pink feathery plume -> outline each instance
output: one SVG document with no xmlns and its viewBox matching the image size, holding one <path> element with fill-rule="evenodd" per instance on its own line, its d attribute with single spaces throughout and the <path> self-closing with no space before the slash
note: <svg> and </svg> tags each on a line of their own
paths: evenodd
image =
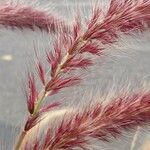
<svg viewBox="0 0 150 150">
<path fill-rule="evenodd" d="M 93 12 L 94 14 L 91 20 L 89 20 L 88 25 L 88 29 L 86 33 L 83 35 L 84 39 L 95 39 L 99 41 L 103 44 L 109 44 L 114 42 L 118 39 L 118 35 L 121 33 L 128 34 L 133 32 L 134 31 L 142 31 L 146 29 L 150 26 L 150 1 L 148 0 L 136 0 L 138 1 L 130 0 L 111 0 L 110 6 L 106 15 L 102 16 L 101 10 L 96 8 Z M 105 18 L 103 19 L 100 18 Z"/>
<path fill-rule="evenodd" d="M 52 15 L 50 15 L 43 11 L 38 10 L 28 6 L 23 6 L 19 5 L 15 6 L 7 5 L 3 5 L 1 6 L 0 7 L 0 24 L 6 27 L 16 27 L 22 29 L 24 28 L 28 28 L 34 30 L 34 27 L 38 27 L 39 29 L 44 30 L 48 32 L 57 32 L 63 30 L 61 31 L 67 32 L 68 28 L 63 21 L 62 21 L 56 17 Z"/>
<path fill-rule="evenodd" d="M 102 10 L 98 7 L 93 10 L 92 18 L 88 21 L 87 25 L 86 30 L 82 28 L 81 22 L 80 18 L 77 18 L 74 23 L 72 29 L 70 36 L 60 35 L 60 38 L 57 39 L 57 48 L 54 44 L 54 49 L 55 49 L 54 53 L 50 52 L 48 56 L 48 61 L 52 67 L 51 72 L 52 76 L 56 75 L 57 69 L 60 63 L 64 61 L 62 53 L 63 49 L 67 50 L 66 51 L 67 57 L 66 61 L 61 66 L 64 72 L 68 70 L 69 71 L 75 68 L 86 68 L 92 65 L 92 62 L 90 58 L 84 59 L 82 53 L 89 53 L 93 55 L 102 55 L 102 52 L 106 46 L 112 44 L 118 40 L 121 33 L 130 34 L 134 32 L 143 31 L 149 28 L 150 22 L 150 0 L 139 0 L 135 1 L 129 0 L 112 0 L 109 8 L 107 13 L 103 16 Z"/>
<path fill-rule="evenodd" d="M 139 94 L 127 97 L 122 98 L 118 98 L 114 100 L 106 105 L 102 105 L 101 103 L 97 103 L 93 105 L 88 107 L 82 112 L 78 112 L 74 114 L 68 119 L 66 114 L 61 123 L 56 127 L 52 129 L 50 127 L 47 131 L 46 134 L 37 141 L 41 141 L 38 148 L 42 150 L 50 149 L 51 150 L 57 150 L 61 149 L 68 150 L 72 150 L 75 148 L 80 148 L 86 150 L 86 147 L 91 143 L 91 139 L 94 138 L 98 140 L 110 142 L 109 141 L 111 137 L 117 138 L 120 134 L 121 135 L 123 131 L 127 131 L 136 128 L 137 126 L 141 126 L 150 123 L 150 94 L 142 94 L 144 95 Z M 30 147 L 30 144 L 27 145 Z"/>
<path fill-rule="evenodd" d="M 64 88 L 72 86 L 80 83 L 81 79 L 79 76 L 70 74 L 71 70 L 84 69 L 94 64 L 91 59 L 92 58 L 82 55 L 85 53 L 89 53 L 89 54 L 101 56 L 104 49 L 104 45 L 113 43 L 119 39 L 120 32 L 127 34 L 128 33 L 133 33 L 130 31 L 142 31 L 148 27 L 150 23 L 150 9 L 148 9 L 150 6 L 150 1 L 146 0 L 140 0 L 136 1 L 128 0 L 123 0 L 120 2 L 117 0 L 112 0 L 109 8 L 103 20 L 101 19 L 102 11 L 98 8 L 94 10 L 92 17 L 87 25 L 87 30 L 83 31 L 80 18 L 78 17 L 73 25 L 72 29 L 69 35 L 63 34 L 60 33 L 57 38 L 53 45 L 54 49 L 53 51 L 47 51 L 46 55 L 47 57 L 47 61 L 50 65 L 50 71 L 46 75 L 45 69 L 39 61 L 37 67 L 37 71 L 40 79 L 44 87 L 41 99 L 41 91 L 37 97 L 38 101 L 43 100 L 46 96 L 50 96 L 57 93 L 59 91 Z M 134 23 L 137 22 L 137 24 Z"/>
<path fill-rule="evenodd" d="M 99 7 L 94 9 L 92 17 L 87 24 L 87 30 L 83 29 L 80 18 L 76 18 L 75 22 L 73 25 L 69 37 L 68 35 L 60 34 L 57 38 L 54 44 L 53 43 L 54 50 L 47 52 L 47 60 L 51 67 L 51 77 L 54 78 L 61 74 L 66 72 L 72 70 L 79 68 L 86 68 L 93 64 L 91 59 L 84 57 L 83 53 L 89 53 L 93 55 L 102 55 L 102 51 L 103 51 L 106 44 L 111 44 L 118 40 L 121 32 L 125 34 L 129 34 L 137 31 L 142 31 L 148 28 L 150 24 L 150 0 L 139 0 L 135 1 L 129 0 L 111 0 L 110 6 L 106 15 L 102 17 L 102 10 L 99 9 Z"/>
<path fill-rule="evenodd" d="M 29 130 L 41 121 L 42 109 L 44 113 L 50 109 L 48 105 L 45 111 L 45 105 L 43 108 L 43 102 L 46 97 L 56 93 L 61 89 L 72 86 L 79 83 L 81 79 L 79 76 L 73 74 L 72 70 L 83 69 L 93 65 L 92 58 L 83 54 L 90 54 L 94 56 L 101 56 L 105 46 L 112 44 L 119 39 L 120 33 L 128 34 L 140 32 L 150 27 L 150 0 L 136 0 L 138 1 L 130 0 L 111 0 L 110 6 L 106 15 L 102 16 L 102 11 L 98 7 L 94 9 L 92 17 L 87 24 L 86 29 L 82 29 L 82 24 L 80 19 L 78 17 L 67 35 L 60 32 L 57 37 L 55 42 L 53 45 L 54 49 L 46 53 L 48 62 L 50 66 L 50 72 L 46 73 L 40 61 L 37 66 L 37 71 L 43 87 L 36 99 L 27 100 L 30 115 L 25 125 L 24 129 L 26 132 Z M 70 150 L 76 146 L 84 149 L 84 145 L 86 145 L 88 141 L 87 137 L 91 137 L 107 141 L 109 136 L 114 136 L 119 135 L 122 129 L 128 129 L 149 121 L 150 111 L 150 95 L 145 95 L 141 97 L 137 96 L 125 100 L 119 99 L 111 104 L 104 106 L 98 104 L 93 108 L 88 108 L 82 113 L 77 114 L 68 121 L 64 120 L 54 135 L 46 139 L 50 139 L 49 143 L 46 147 L 52 150 L 59 149 L 65 149 Z M 20 138 L 21 140 L 17 143 L 16 150 L 18 150 L 24 138 Z M 34 92 L 31 93 L 31 98 L 34 97 Z M 46 22 L 44 20 L 41 16 L 43 22 L 42 25 Z"/>
</svg>

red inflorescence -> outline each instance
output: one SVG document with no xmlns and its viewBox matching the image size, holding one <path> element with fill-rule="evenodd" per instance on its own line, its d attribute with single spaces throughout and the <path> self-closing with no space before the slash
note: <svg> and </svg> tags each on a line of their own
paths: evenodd
<svg viewBox="0 0 150 150">
<path fill-rule="evenodd" d="M 31 114 L 32 114 L 34 110 L 35 102 L 36 101 L 38 96 L 38 92 L 36 88 L 35 80 L 33 75 L 29 74 L 28 79 L 28 89 L 26 93 L 27 93 L 27 103 L 28 109 L 30 113 Z"/>
<path fill-rule="evenodd" d="M 130 33 L 132 31 L 141 31 L 147 28 L 150 24 L 150 14 L 148 10 L 149 10 L 150 6 L 150 2 L 149 0 L 145 0 L 139 1 L 140 0 L 135 1 L 131 0 L 120 0 L 122 1 L 116 0 L 111 0 L 110 6 L 108 11 L 106 15 L 105 14 L 104 19 L 99 22 L 98 22 L 100 19 L 100 13 L 99 9 L 96 9 L 92 18 L 89 22 L 87 31 L 84 35 L 84 39 L 94 39 L 98 40 L 104 44 L 107 44 L 115 42 L 120 32 L 126 33 Z"/>
<path fill-rule="evenodd" d="M 14 27 L 21 28 L 19 29 L 28 28 L 34 30 L 35 27 L 37 27 L 48 32 L 57 32 L 63 30 L 61 31 L 65 32 L 69 29 L 68 28 L 64 23 L 64 22 L 51 15 L 48 15 L 46 12 L 40 11 L 36 9 L 32 8 L 28 6 L 18 6 L 20 5 L 15 6 L 7 5 L 2 5 L 4 6 L 0 6 L 0 24 L 5 26 Z"/>
<path fill-rule="evenodd" d="M 128 34 L 132 33 L 133 31 L 138 32 L 147 29 L 150 25 L 150 0 L 111 0 L 110 6 L 105 16 L 100 8 L 94 8 L 92 18 L 87 23 L 86 29 L 82 29 L 81 21 L 79 17 L 73 25 L 72 30 L 66 34 L 59 33 L 53 46 L 55 51 L 50 51 L 46 53 L 48 62 L 51 66 L 51 70 L 50 74 L 46 74 L 43 67 L 40 62 L 37 65 L 38 74 L 44 87 L 44 95 L 50 95 L 55 94 L 61 89 L 72 86 L 79 83 L 81 79 L 80 77 L 72 75 L 70 71 L 80 68 L 80 69 L 90 67 L 93 63 L 90 56 L 84 55 L 85 53 L 95 55 L 101 56 L 105 46 L 112 44 L 117 41 L 121 33 Z M 142 125 L 150 121 L 150 94 L 139 94 L 126 98 L 119 98 L 104 106 L 100 103 L 87 107 L 85 111 L 74 114 L 68 119 L 64 117 L 64 118 L 60 125 L 57 127 L 53 133 L 50 127 L 44 137 L 42 142 L 37 144 L 38 149 L 49 149 L 54 150 L 61 149 L 72 150 L 77 147 L 85 150 L 90 141 L 90 138 L 94 138 L 108 142 L 110 137 L 116 137 L 121 134 L 123 130 L 131 129 L 139 125 Z M 34 109 L 35 102 L 38 97 L 38 93 L 36 89 L 34 77 L 30 75 L 29 80 L 29 84 L 28 105 L 29 112 L 32 114 Z M 28 119 L 25 127 L 26 131 L 32 128 L 36 124 L 41 121 L 41 114 L 46 111 L 60 104 L 55 103 L 42 107 L 36 115 Z M 45 78 L 50 80 L 46 81 Z"/>
<path fill-rule="evenodd" d="M 142 95 L 135 95 L 130 97 L 124 98 L 119 98 L 113 101 L 105 106 L 99 103 L 95 104 L 91 107 L 90 106 L 85 109 L 85 111 L 78 113 L 74 114 L 70 119 L 64 118 L 60 125 L 55 130 L 54 134 L 52 135 L 53 132 L 49 129 L 48 130 L 48 135 L 46 134 L 44 138 L 44 143 L 47 143 L 46 147 L 43 148 L 45 148 L 54 149 L 52 150 L 61 149 L 71 149 L 79 147 L 81 148 L 85 148 L 86 150 L 86 147 L 89 143 L 90 138 L 89 137 L 104 141 L 109 141 L 109 138 L 112 137 L 116 138 L 117 136 L 121 134 L 123 130 L 127 130 L 132 129 L 140 125 L 145 125 L 145 124 L 150 122 L 150 93 Z M 52 132 L 50 135 L 50 131 Z"/>
</svg>

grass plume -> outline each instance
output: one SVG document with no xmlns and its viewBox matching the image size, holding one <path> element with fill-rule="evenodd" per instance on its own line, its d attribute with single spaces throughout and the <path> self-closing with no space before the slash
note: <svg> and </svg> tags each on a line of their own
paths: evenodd
<svg viewBox="0 0 150 150">
<path fill-rule="evenodd" d="M 150 124 L 150 93 L 144 94 L 140 94 L 134 95 L 127 97 L 120 97 L 105 105 L 101 103 L 96 103 L 86 108 L 81 112 L 79 111 L 75 113 L 68 117 L 66 113 L 61 122 L 56 127 L 52 129 L 50 126 L 46 132 L 46 134 L 36 141 L 35 141 L 30 145 L 28 142 L 27 145 L 28 149 L 31 150 L 31 149 L 38 150 L 40 149 L 45 150 L 49 149 L 52 150 L 57 150 L 62 149 L 71 150 L 75 148 L 80 148 L 85 150 L 90 143 L 91 145 L 91 139 L 93 138 L 104 141 L 108 142 L 112 137 L 116 138 L 124 131 L 134 129 L 138 126 L 142 126 Z M 32 147 L 35 143 L 36 147 Z"/>
<path fill-rule="evenodd" d="M 47 14 L 46 12 L 39 10 L 36 9 L 29 6 L 17 5 L 13 6 L 9 4 L 5 4 L 0 6 L 0 24 L 4 26 L 5 27 L 17 28 L 22 29 L 27 28 L 32 30 L 36 29 L 34 28 L 36 27 L 47 32 L 55 33 L 56 32 L 61 31 L 66 32 L 68 27 L 66 26 L 64 21 L 61 21 L 61 19 L 59 19 L 51 14 Z"/>
<path fill-rule="evenodd" d="M 101 56 L 106 47 L 118 41 L 121 34 L 129 34 L 141 32 L 149 28 L 150 24 L 150 0 L 136 0 L 138 1 L 130 0 L 111 0 L 109 8 L 106 14 L 98 7 L 93 8 L 92 17 L 86 21 L 87 23 L 83 28 L 80 17 L 76 18 L 74 23 L 69 29 L 65 30 L 68 34 L 64 34 L 64 32 L 58 32 L 53 45 L 53 49 L 46 52 L 47 63 L 50 66 L 48 71 L 46 71 L 39 59 L 36 67 L 41 82 L 42 88 L 38 89 L 33 75 L 29 73 L 27 95 L 27 103 L 29 115 L 17 144 L 15 150 L 19 150 L 25 135 L 31 129 L 42 120 L 42 114 L 60 105 L 57 103 L 51 103 L 46 106 L 42 105 L 45 98 L 54 94 L 56 94 L 63 89 L 80 83 L 83 77 L 72 74 L 74 70 L 82 69 L 86 69 L 94 63 L 91 58 L 91 56 Z M 149 105 L 150 99 L 149 95 L 135 96 L 123 99 L 121 98 L 107 106 L 103 106 L 98 104 L 92 108 L 87 108 L 82 114 L 75 114 L 67 123 L 63 121 L 51 140 L 50 131 L 47 131 L 46 139 L 48 139 L 48 145 L 45 139 L 46 145 L 43 149 L 47 149 L 48 148 L 52 150 L 59 149 L 71 149 L 76 146 L 84 149 L 84 145 L 88 142 L 86 137 L 89 136 L 107 141 L 109 136 L 115 137 L 120 134 L 123 129 L 128 129 L 140 125 L 149 121 L 150 112 L 149 111 Z M 33 28 L 33 23 L 40 28 L 48 31 L 48 29 L 57 30 L 54 19 L 50 20 L 43 12 L 34 11 L 31 9 L 18 9 L 20 12 L 15 19 L 14 22 L 7 20 L 11 18 L 11 8 L 9 5 L 8 12 L 4 16 L 3 24 L 6 25 L 24 28 L 24 27 Z M 34 149 L 38 149 L 40 143 L 38 140 L 35 144 Z M 33 18 L 27 18 L 26 14 Z M 33 22 L 34 16 L 37 21 Z M 25 18 L 21 18 L 24 13 Z M 18 16 L 23 20 L 19 20 Z M 0 9 L 2 10 L 6 11 L 6 9 Z M 31 12 L 31 15 L 27 14 Z"/>
</svg>

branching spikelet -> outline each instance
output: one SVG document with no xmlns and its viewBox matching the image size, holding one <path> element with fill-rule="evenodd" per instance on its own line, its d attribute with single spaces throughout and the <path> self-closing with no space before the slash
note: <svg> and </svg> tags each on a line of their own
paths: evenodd
<svg viewBox="0 0 150 150">
<path fill-rule="evenodd" d="M 29 112 L 32 114 L 34 110 L 34 106 L 37 99 L 38 93 L 35 83 L 35 80 L 33 75 L 29 75 L 28 78 L 28 89 L 30 89 L 26 92 L 27 94 L 27 104 Z"/>
<path fill-rule="evenodd" d="M 44 119 L 43 114 L 49 111 L 54 108 L 59 106 L 61 104 L 58 102 L 53 102 L 55 103 L 51 103 L 47 105 L 42 107 L 39 111 L 39 112 L 34 115 L 33 117 L 32 113 L 33 115 L 33 111 L 30 116 L 28 116 L 27 120 L 24 127 L 24 131 L 27 132 L 28 131 L 43 120 Z"/>
<path fill-rule="evenodd" d="M 108 11 L 104 17 L 104 18 L 102 21 L 98 22 L 101 16 L 101 11 L 98 9 L 94 10 L 94 14 L 91 20 L 89 20 L 88 29 L 86 33 L 84 34 L 83 38 L 86 40 L 90 38 L 90 39 L 94 39 L 98 40 L 102 43 L 104 44 L 108 44 L 112 43 L 116 41 L 120 32 L 125 33 L 130 33 L 130 31 L 142 31 L 148 27 L 149 27 L 150 23 L 150 12 L 148 11 L 150 7 L 150 1 L 148 0 L 136 0 L 138 1 L 130 0 L 120 0 L 122 1 L 116 0 L 111 0 L 110 6 Z"/>
<path fill-rule="evenodd" d="M 47 149 L 54 150 L 64 149 L 69 150 L 76 148 L 86 149 L 87 145 L 90 144 L 90 139 L 93 138 L 104 141 L 109 141 L 111 137 L 115 138 L 121 134 L 123 130 L 130 130 L 135 128 L 139 126 L 145 125 L 150 122 L 150 94 L 148 93 L 146 94 L 142 94 L 144 95 L 139 94 L 132 96 L 120 98 L 118 98 L 114 100 L 106 105 L 102 105 L 101 103 L 97 103 L 93 105 L 88 107 L 81 113 L 80 111 L 74 114 L 68 119 L 67 115 L 66 114 L 62 121 L 58 126 L 59 127 L 55 127 L 55 131 L 54 131 L 50 128 L 49 128 L 44 136 L 44 139 L 42 136 L 42 140 L 37 141 L 41 141 L 39 146 L 38 148 L 43 150 Z M 28 146 L 30 147 L 30 143 Z"/>
<path fill-rule="evenodd" d="M 80 78 L 78 77 L 70 77 L 66 78 L 56 78 L 48 82 L 48 83 L 45 88 L 45 91 L 51 91 L 49 90 L 55 91 L 56 90 L 57 91 L 63 88 L 71 86 L 78 83 L 79 81 L 80 83 Z"/>
</svg>

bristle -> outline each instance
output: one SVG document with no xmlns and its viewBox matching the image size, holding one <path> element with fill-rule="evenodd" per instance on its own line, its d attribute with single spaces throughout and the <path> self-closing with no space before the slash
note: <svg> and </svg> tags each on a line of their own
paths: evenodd
<svg viewBox="0 0 150 150">
<path fill-rule="evenodd" d="M 46 105 L 47 106 L 43 106 L 40 110 L 40 114 L 41 113 L 47 112 L 56 107 L 60 106 L 60 103 L 58 102 L 54 102 L 54 103 Z"/>
<path fill-rule="evenodd" d="M 53 80 L 49 82 L 48 83 L 45 88 L 45 91 L 51 91 L 49 90 L 55 91 L 56 89 L 56 91 L 66 87 L 69 87 L 79 83 L 81 79 L 78 77 L 68 77 L 66 78 L 56 78 Z"/>
<path fill-rule="evenodd" d="M 28 82 L 27 97 L 27 104 L 29 112 L 32 114 L 34 110 L 35 102 L 37 99 L 38 93 L 36 88 L 34 76 L 29 74 L 28 78 Z"/>
<path fill-rule="evenodd" d="M 36 65 L 37 69 L 37 72 L 40 79 L 43 85 L 45 85 L 46 80 L 45 77 L 45 70 L 42 65 L 40 61 L 38 61 Z"/>
<path fill-rule="evenodd" d="M 67 72 L 67 70 L 71 70 L 77 68 L 81 68 L 86 69 L 88 67 L 93 65 L 92 60 L 80 57 L 79 58 L 73 59 L 72 59 L 65 64 L 67 65 L 64 65 L 64 68 Z"/>
</svg>

